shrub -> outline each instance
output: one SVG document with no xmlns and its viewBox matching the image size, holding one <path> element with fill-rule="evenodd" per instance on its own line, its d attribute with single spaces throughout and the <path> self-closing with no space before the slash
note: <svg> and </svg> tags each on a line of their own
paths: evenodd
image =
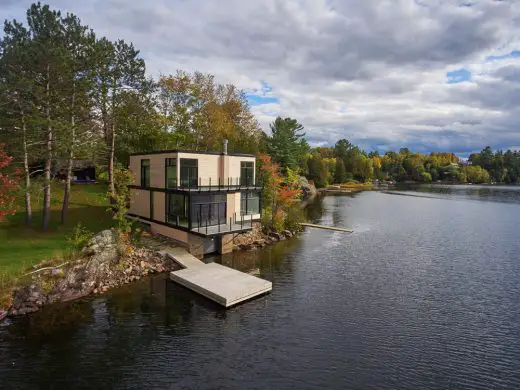
<svg viewBox="0 0 520 390">
<path fill-rule="evenodd" d="M 114 171 L 114 180 L 115 194 L 108 194 L 108 197 L 113 199 L 114 203 L 115 203 L 113 208 L 114 212 L 113 218 L 116 222 L 116 229 L 122 234 L 128 235 L 131 232 L 133 221 L 129 220 L 126 215 L 128 210 L 128 206 L 130 201 L 130 194 L 129 187 L 127 187 L 133 183 L 133 178 L 131 172 L 125 169 L 116 168 Z"/>
<path fill-rule="evenodd" d="M 298 232 L 302 230 L 301 224 L 304 220 L 303 212 L 301 208 L 296 206 L 288 209 L 285 217 L 284 228 L 292 232 Z"/>
<path fill-rule="evenodd" d="M 71 235 L 67 236 L 67 240 L 71 245 L 75 249 L 80 249 L 84 247 L 87 243 L 93 236 L 93 233 L 85 227 L 79 222 L 74 228 Z"/>
</svg>

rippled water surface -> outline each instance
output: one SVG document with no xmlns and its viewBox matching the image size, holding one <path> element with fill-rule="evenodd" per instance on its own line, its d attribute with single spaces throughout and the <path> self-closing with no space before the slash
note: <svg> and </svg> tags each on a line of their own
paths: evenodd
<svg viewBox="0 0 520 390">
<path fill-rule="evenodd" d="M 202 388 L 308 389 L 317 388 L 388 389 L 520 389 L 520 190 L 514 187 L 450 187 L 422 188 L 388 193 L 366 192 L 351 196 L 326 196 L 309 208 L 309 219 L 320 223 L 355 228 L 355 234 L 309 229 L 299 238 L 258 252 L 228 256 L 217 260 L 241 270 L 253 270 L 273 282 L 273 293 L 226 311 L 159 276 L 111 292 L 106 296 L 47 309 L 0 328 L 0 387 L 8 389 L 27 388 Z"/>
</svg>

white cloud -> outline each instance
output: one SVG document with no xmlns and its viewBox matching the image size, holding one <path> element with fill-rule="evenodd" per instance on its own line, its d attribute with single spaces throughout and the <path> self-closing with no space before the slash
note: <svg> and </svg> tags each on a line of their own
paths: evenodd
<svg viewBox="0 0 520 390">
<path fill-rule="evenodd" d="M 479 149 L 487 144 L 502 148 L 520 144 L 517 106 L 520 96 L 519 57 L 486 62 L 486 57 L 504 55 L 520 48 L 520 4 L 513 0 L 482 0 L 473 2 L 446 0 L 224 0 L 216 2 L 205 0 L 159 0 L 145 3 L 128 0 L 86 0 L 79 2 L 53 0 L 51 6 L 75 13 L 101 35 L 131 41 L 142 51 L 151 74 L 172 73 L 177 69 L 196 70 L 213 73 L 221 82 L 232 82 L 249 91 L 262 91 L 262 79 L 274 89 L 265 96 L 276 96 L 280 102 L 254 106 L 253 111 L 264 128 L 278 115 L 295 117 L 305 125 L 310 140 L 316 144 L 331 144 L 341 137 L 349 138 L 365 147 L 394 148 L 406 146 L 427 151 L 442 148 L 461 153 Z M 23 19 L 25 9 L 31 2 L 0 1 L 0 10 L 4 17 Z M 446 84 L 446 72 L 463 68 L 472 72 L 471 82 Z"/>
</svg>

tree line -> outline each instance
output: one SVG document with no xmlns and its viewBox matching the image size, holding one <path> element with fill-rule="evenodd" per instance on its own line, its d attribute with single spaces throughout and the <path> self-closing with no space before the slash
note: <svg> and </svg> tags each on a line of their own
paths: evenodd
<svg viewBox="0 0 520 390">
<path fill-rule="evenodd" d="M 229 151 L 257 152 L 263 138 L 261 129 L 249 108 L 245 94 L 232 84 L 219 84 L 212 75 L 197 72 L 189 73 L 181 71 L 155 79 L 146 76 L 146 65 L 137 48 L 123 40 L 111 41 L 104 37 L 99 37 L 75 15 L 62 13 L 40 3 L 34 3 L 27 10 L 25 23 L 15 20 L 5 20 L 4 35 L 0 42 L 0 141 L 22 171 L 27 225 L 32 222 L 31 195 L 35 180 L 42 185 L 43 199 L 42 228 L 48 228 L 50 221 L 51 188 L 56 170 L 65 171 L 64 190 L 60 222 L 65 223 L 69 203 L 73 164 L 76 159 L 87 159 L 105 168 L 110 194 L 114 195 L 114 167 L 127 165 L 131 152 L 178 148 L 201 151 L 220 150 L 224 138 L 229 139 Z"/>
<path fill-rule="evenodd" d="M 292 118 L 277 118 L 271 126 L 272 136 L 265 136 L 265 148 L 272 157 L 274 162 L 278 163 L 284 171 L 289 170 L 304 175 L 315 183 L 317 187 L 350 182 L 384 181 L 429 183 L 434 182 L 457 183 L 491 183 L 520 184 L 520 151 L 512 150 L 493 152 L 489 145 L 479 153 L 471 154 L 467 162 L 453 153 L 445 152 L 435 152 L 428 154 L 417 153 L 402 147 L 398 152 L 390 151 L 381 156 L 377 151 L 366 152 L 345 139 L 338 140 L 333 147 L 321 147 L 311 148 L 305 139 L 304 127 Z"/>
</svg>

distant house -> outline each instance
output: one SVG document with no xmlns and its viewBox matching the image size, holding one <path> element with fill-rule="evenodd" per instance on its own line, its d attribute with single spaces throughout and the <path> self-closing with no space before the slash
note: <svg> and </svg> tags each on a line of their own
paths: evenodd
<svg viewBox="0 0 520 390">
<path fill-rule="evenodd" d="M 196 256 L 201 257 L 206 253 L 216 252 L 225 253 L 232 251 L 234 234 L 252 230 L 254 222 L 260 220 L 261 200 L 261 188 L 256 184 L 255 171 L 256 162 L 254 155 L 238 154 L 228 154 L 226 143 L 223 152 L 199 152 L 172 150 L 142 153 L 137 153 L 130 156 L 130 168 L 136 181 L 131 187 L 131 202 L 128 215 L 150 225 L 152 231 L 172 238 Z"/>
<path fill-rule="evenodd" d="M 73 160 L 72 175 L 72 182 L 79 183 L 91 183 L 96 181 L 96 170 L 95 166 L 93 162 L 88 160 Z M 66 180 L 67 174 L 67 160 L 61 159 L 55 162 L 54 168 L 54 176 L 61 180 Z"/>
</svg>

